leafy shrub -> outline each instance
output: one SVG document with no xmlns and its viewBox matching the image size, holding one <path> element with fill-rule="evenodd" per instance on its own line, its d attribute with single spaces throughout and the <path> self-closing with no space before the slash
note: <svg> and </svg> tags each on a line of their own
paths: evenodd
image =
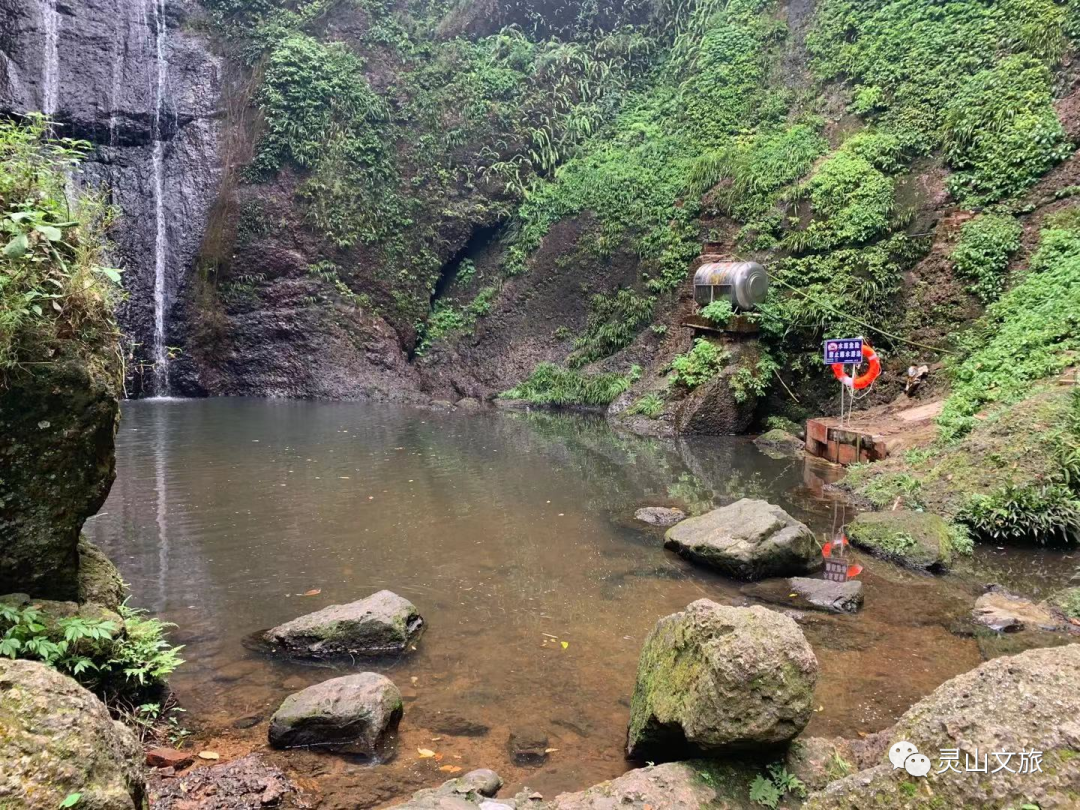
<svg viewBox="0 0 1080 810">
<path fill-rule="evenodd" d="M 67 174 L 81 162 L 89 145 L 83 142 L 49 137 L 45 118 L 32 116 L 22 121 L 0 121 L 0 373 L 24 362 L 45 360 L 61 344 L 74 347 L 89 358 L 119 336 L 112 309 L 120 297 L 120 273 L 103 262 L 107 245 L 103 237 L 112 213 L 99 198 L 86 193 L 70 201 L 66 190 Z"/>
<path fill-rule="evenodd" d="M 1013 217 L 997 214 L 983 214 L 964 224 L 961 229 L 959 240 L 951 255 L 958 275 L 972 282 L 970 289 L 985 303 L 993 301 L 1000 295 L 1005 283 L 1005 272 L 1010 258 L 1020 247 L 1023 228 Z"/>
<path fill-rule="evenodd" d="M 671 365 L 673 372 L 671 382 L 691 390 L 717 376 L 729 358 L 728 353 L 709 340 L 702 338 L 696 338 L 690 352 L 674 357 Z"/>
<path fill-rule="evenodd" d="M 665 402 L 662 396 L 656 392 L 649 392 L 634 402 L 628 410 L 628 413 L 645 416 L 651 419 L 656 419 L 663 411 Z"/>
<path fill-rule="evenodd" d="M 741 364 L 731 376 L 729 380 L 729 386 L 737 403 L 744 403 L 752 397 L 759 398 L 766 395 L 770 387 L 773 375 L 779 370 L 780 366 L 770 354 L 765 353 L 752 364 Z"/>
<path fill-rule="evenodd" d="M 774 763 L 768 767 L 766 774 L 758 774 L 751 784 L 749 792 L 750 801 L 773 810 L 778 807 L 781 800 L 789 793 L 801 798 L 805 798 L 807 794 L 806 786 L 803 782 L 792 774 L 780 763 Z"/>
<path fill-rule="evenodd" d="M 111 620 L 96 620 L 82 617 L 52 618 L 33 605 L 19 608 L 0 602 L 0 655 L 40 661 L 74 678 L 84 685 L 104 696 L 138 692 L 148 687 L 160 686 L 183 661 L 178 656 L 182 648 L 169 646 L 164 634 L 167 625 L 154 618 L 146 618 L 145 613 L 122 605 L 119 612 L 125 624 L 121 631 Z"/>
<path fill-rule="evenodd" d="M 1010 486 L 988 494 L 976 494 L 972 496 L 965 510 L 958 515 L 958 519 L 978 535 L 997 542 L 1080 543 L 1080 502 L 1076 490 L 1062 483 L 1051 483 L 1046 485 L 1020 488 Z"/>
<path fill-rule="evenodd" d="M 725 326 L 733 315 L 733 309 L 729 299 L 724 298 L 713 301 L 700 310 L 700 315 L 719 327 Z"/>
<path fill-rule="evenodd" d="M 627 390 L 640 375 L 640 368 L 634 366 L 627 375 L 612 373 L 589 375 L 547 363 L 539 363 L 530 376 L 513 388 L 501 394 L 500 398 L 520 400 L 539 405 L 564 406 L 568 405 L 605 406 Z"/>
</svg>

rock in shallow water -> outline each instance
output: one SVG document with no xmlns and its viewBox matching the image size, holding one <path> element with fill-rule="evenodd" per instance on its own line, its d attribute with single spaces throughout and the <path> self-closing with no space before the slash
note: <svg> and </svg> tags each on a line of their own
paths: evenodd
<svg viewBox="0 0 1080 810">
<path fill-rule="evenodd" d="M 407 651 L 422 629 L 423 621 L 416 607 L 409 601 L 388 590 L 383 590 L 363 599 L 343 605 L 334 605 L 283 624 L 266 632 L 263 639 L 277 650 L 295 658 L 322 659 L 351 656 L 367 657 L 400 654 Z"/>
<path fill-rule="evenodd" d="M 1015 632 L 1027 629 L 1053 631 L 1066 629 L 1068 623 L 1060 614 L 1043 605 L 1039 605 L 995 586 L 977 599 L 971 615 L 975 622 L 1000 632 Z"/>
<path fill-rule="evenodd" d="M 730 608 L 702 598 L 681 611 L 661 619 L 645 641 L 639 663 L 628 732 L 628 755 L 636 759 L 671 760 L 696 752 L 712 754 L 773 748 L 789 741 L 803 729 L 810 719 L 818 666 L 813 651 L 793 619 L 763 607 Z"/>
<path fill-rule="evenodd" d="M 863 605 L 863 585 L 861 581 L 851 580 L 841 582 L 801 577 L 794 577 L 786 579 L 770 580 L 745 586 L 740 590 L 743 594 L 769 603 L 782 605 L 796 609 L 811 609 L 822 610 L 833 613 L 856 613 Z"/>
<path fill-rule="evenodd" d="M 755 499 L 743 499 L 728 506 L 682 521 L 665 533 L 665 546 L 693 562 L 703 564 L 735 578 L 749 580 L 809 573 L 821 567 L 821 553 L 813 532 L 777 506 Z"/>
<path fill-rule="evenodd" d="M 132 731 L 112 719 L 103 703 L 75 681 L 38 662 L 0 659 L 0 808 L 56 808 L 71 793 L 83 794 L 78 806 L 98 810 L 134 810 L 142 807 L 144 784 L 142 771 L 143 751 Z"/>
<path fill-rule="evenodd" d="M 403 713 L 402 697 L 396 686 L 387 678 L 376 673 L 367 672 L 333 679 L 315 685 L 289 696 L 270 720 L 269 743 L 276 748 L 317 747 L 344 751 L 374 757 L 384 752 L 388 734 L 395 729 Z"/>
<path fill-rule="evenodd" d="M 864 549 L 876 556 L 913 569 L 937 572 L 944 571 L 950 566 L 954 552 L 952 545 L 952 537 L 948 524 L 939 516 L 928 513 L 900 510 L 886 512 L 870 512 L 861 514 L 846 525 L 846 533 L 852 544 Z"/>
<path fill-rule="evenodd" d="M 529 766 L 540 766 L 547 758 L 548 738 L 544 730 L 531 726 L 522 726 L 512 730 L 509 737 L 508 748 L 511 759 L 515 764 Z"/>
<path fill-rule="evenodd" d="M 671 526 L 685 519 L 685 513 L 679 509 L 663 507 L 645 507 L 638 509 L 635 513 L 635 519 L 656 526 Z"/>
</svg>

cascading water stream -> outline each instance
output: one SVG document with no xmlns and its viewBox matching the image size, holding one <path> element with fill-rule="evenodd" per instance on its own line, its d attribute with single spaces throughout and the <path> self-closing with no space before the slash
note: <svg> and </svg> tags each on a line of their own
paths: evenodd
<svg viewBox="0 0 1080 810">
<path fill-rule="evenodd" d="M 155 226 L 155 251 L 153 295 L 154 315 L 153 357 L 154 365 L 154 392 L 156 396 L 169 396 L 168 358 L 166 343 L 165 315 L 167 307 L 166 271 L 168 244 L 163 197 L 164 183 L 164 145 L 162 129 L 162 112 L 166 97 L 168 69 L 165 53 L 166 31 L 165 8 L 166 0 L 147 0 L 153 3 L 154 19 L 154 40 L 156 59 L 155 107 L 153 117 L 153 150 L 152 159 Z"/>
<path fill-rule="evenodd" d="M 52 116 L 57 112 L 59 100 L 59 44 L 60 16 L 56 6 L 56 0 L 41 0 L 41 6 L 44 29 L 44 40 L 43 88 L 42 111 L 48 116 Z"/>
</svg>

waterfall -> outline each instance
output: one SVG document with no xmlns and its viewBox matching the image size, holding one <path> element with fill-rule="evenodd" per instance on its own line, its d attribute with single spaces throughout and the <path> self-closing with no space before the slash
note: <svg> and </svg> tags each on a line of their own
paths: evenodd
<svg viewBox="0 0 1080 810">
<path fill-rule="evenodd" d="M 153 183 L 155 226 L 155 249 L 153 298 L 154 314 L 153 359 L 154 363 L 154 392 L 156 396 L 169 396 L 168 357 L 165 342 L 166 338 L 165 317 L 168 302 L 166 279 L 168 243 L 164 206 L 164 145 L 162 127 L 162 111 L 166 101 L 168 66 L 165 53 L 166 30 L 165 9 L 166 0 L 150 0 L 154 5 L 156 64 L 155 103 L 153 118 Z"/>
<path fill-rule="evenodd" d="M 113 49 L 111 71 L 111 85 L 109 101 L 109 146 L 116 146 L 116 130 L 118 123 L 118 109 L 120 102 L 120 94 L 122 85 L 123 71 L 125 55 L 126 37 L 128 30 L 126 12 L 125 8 L 125 25 L 118 27 Z"/>
<path fill-rule="evenodd" d="M 59 40 L 60 16 L 56 6 L 57 0 L 41 0 L 41 7 L 43 19 L 44 35 L 43 93 L 42 110 L 48 117 L 57 113 L 59 97 Z"/>
</svg>

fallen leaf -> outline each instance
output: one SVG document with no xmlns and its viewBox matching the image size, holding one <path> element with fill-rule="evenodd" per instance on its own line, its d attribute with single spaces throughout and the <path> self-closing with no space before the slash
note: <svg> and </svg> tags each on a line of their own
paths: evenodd
<svg viewBox="0 0 1080 810">
<path fill-rule="evenodd" d="M 824 711 L 824 705 L 820 706 L 816 709 L 814 711 L 819 713 L 823 711 Z"/>
<path fill-rule="evenodd" d="M 431 758 L 435 757 L 435 752 L 429 749 L 422 748 L 418 748 L 418 754 L 420 758 Z"/>
<path fill-rule="evenodd" d="M 312 589 L 305 592 L 302 596 L 308 596 L 306 597 L 315 596 L 321 594 L 321 588 L 315 588 L 317 589 Z"/>
<path fill-rule="evenodd" d="M 433 737 L 429 739 L 433 742 L 441 741 L 442 738 L 440 737 Z"/>
<path fill-rule="evenodd" d="M 206 750 L 198 753 L 197 755 L 200 759 L 209 760 L 216 760 L 220 759 L 220 756 L 217 752 Z"/>
<path fill-rule="evenodd" d="M 798 594 L 793 592 L 794 593 L 789 593 L 789 597 L 794 598 L 798 596 Z"/>
<path fill-rule="evenodd" d="M 569 645 L 569 642 L 565 641 L 561 641 L 560 643 L 563 649 L 567 649 Z"/>
<path fill-rule="evenodd" d="M 439 768 L 440 771 L 448 773 L 458 773 L 462 771 L 462 767 L 453 765 L 444 765 Z"/>
<path fill-rule="evenodd" d="M 546 748 L 544 753 L 553 753 L 558 751 L 560 749 L 556 748 Z"/>
</svg>

